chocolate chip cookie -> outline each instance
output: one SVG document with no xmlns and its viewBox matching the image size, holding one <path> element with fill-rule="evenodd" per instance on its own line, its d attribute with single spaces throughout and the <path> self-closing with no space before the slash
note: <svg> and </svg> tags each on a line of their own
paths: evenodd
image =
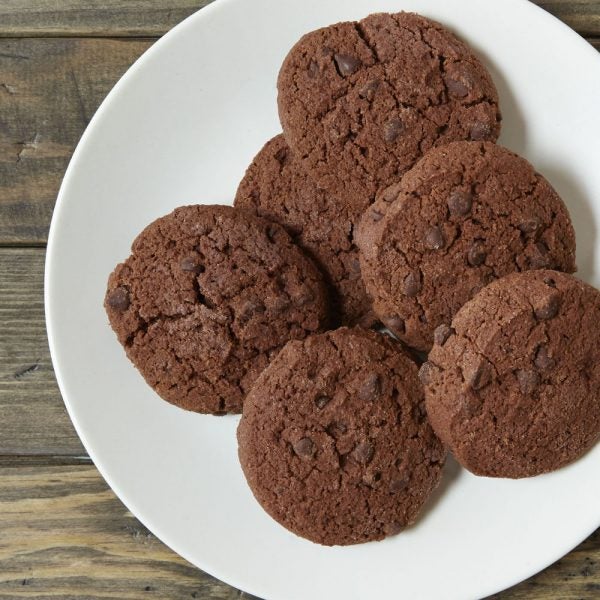
<svg viewBox="0 0 600 600">
<path fill-rule="evenodd" d="M 320 330 L 326 325 L 328 308 L 324 283 L 318 270 L 280 226 L 225 206 L 204 205 L 182 207 L 150 224 L 134 241 L 130 257 L 116 268 L 109 278 L 105 306 L 111 325 L 132 362 L 162 398 L 187 410 L 217 414 L 241 412 L 243 398 L 258 375 L 288 340 L 300 339 Z"/>
<path fill-rule="evenodd" d="M 371 304 L 360 276 L 358 250 L 353 241 L 353 229 L 369 203 L 363 198 L 346 198 L 341 201 L 320 190 L 303 170 L 299 162 L 294 160 L 292 153 L 281 134 L 269 141 L 253 160 L 239 186 L 235 200 L 235 206 L 267 218 L 284 226 L 296 242 L 313 258 L 324 274 L 328 283 L 332 305 L 332 314 L 337 324 L 370 326 L 376 320 L 371 310 Z"/>
<path fill-rule="evenodd" d="M 395 534 L 414 522 L 423 504 L 440 480 L 446 452 L 426 420 L 422 390 L 415 365 L 392 338 L 368 330 L 343 328 L 288 343 L 257 380 L 247 397 L 238 430 L 239 455 L 244 473 L 257 500 L 274 519 L 296 534 L 325 545 L 344 545 L 376 540 Z"/>
<path fill-rule="evenodd" d="M 470 142 L 462 141 L 431 150 L 395 185 L 384 191 L 366 212 L 361 222 L 357 238 L 361 253 L 361 271 L 376 313 L 389 329 L 410 346 L 425 351 L 432 347 L 434 330 L 441 324 L 449 324 L 457 310 L 480 289 L 495 279 L 516 271 L 549 268 L 571 273 L 575 271 L 575 234 L 565 205 L 551 186 L 527 161 L 504 148 L 488 142 Z"/>
<path fill-rule="evenodd" d="M 497 91 L 488 72 L 470 48 L 438 23 L 416 14 L 402 12 L 395 14 L 373 14 L 358 22 L 343 22 L 311 32 L 300 39 L 288 54 L 280 70 L 278 81 L 278 102 L 280 119 L 287 142 L 317 185 L 342 200 L 350 196 L 372 199 L 379 188 L 390 183 L 407 170 L 429 149 L 456 140 L 496 140 L 500 130 L 500 116 Z"/>
<path fill-rule="evenodd" d="M 578 458 L 600 438 L 600 292 L 570 275 L 548 270 L 539 270 L 510 275 L 489 285 L 459 311 L 450 326 L 443 325 L 435 332 L 436 342 L 420 374 L 426 389 L 427 412 L 436 432 L 465 467 L 477 475 L 518 478 L 535 475 L 556 469 Z"/>
</svg>

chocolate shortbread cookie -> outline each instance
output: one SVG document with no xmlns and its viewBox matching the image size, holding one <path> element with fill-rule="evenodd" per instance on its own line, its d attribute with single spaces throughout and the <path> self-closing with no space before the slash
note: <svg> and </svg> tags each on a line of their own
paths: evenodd
<svg viewBox="0 0 600 600">
<path fill-rule="evenodd" d="M 343 22 L 311 32 L 300 39 L 288 54 L 280 70 L 278 81 L 278 99 L 279 113 L 286 140 L 306 171 L 319 186 L 339 198 L 362 197 L 372 200 L 379 187 L 390 183 L 407 170 L 430 148 L 457 140 L 496 140 L 500 130 L 500 116 L 497 91 L 489 74 L 470 48 L 438 23 L 413 13 L 373 14 L 358 22 Z"/>
<path fill-rule="evenodd" d="M 325 545 L 344 545 L 376 540 L 395 534 L 414 522 L 423 504 L 440 480 L 446 452 L 426 420 L 422 388 L 418 380 L 416 366 L 390 337 L 367 330 L 342 328 L 288 344 L 257 380 L 247 397 L 238 430 L 239 456 L 244 473 L 257 500 L 274 519 L 296 534 Z"/>
<path fill-rule="evenodd" d="M 384 191 L 366 212 L 361 222 L 357 237 L 361 253 L 361 271 L 376 313 L 389 329 L 410 346 L 425 351 L 432 346 L 434 329 L 441 324 L 449 324 L 457 310 L 480 289 L 495 279 L 516 271 L 547 268 L 568 272 L 575 272 L 575 234 L 565 205 L 551 186 L 526 160 L 499 146 L 488 142 L 466 142 L 462 141 L 431 150 L 395 185 Z"/>
<path fill-rule="evenodd" d="M 376 320 L 371 310 L 371 304 L 360 276 L 358 250 L 353 240 L 354 227 L 369 204 L 365 198 L 346 198 L 342 201 L 319 189 L 293 158 L 292 153 L 281 134 L 268 141 L 253 160 L 239 186 L 234 204 L 238 208 L 247 210 L 283 225 L 302 248 L 308 252 L 322 270 L 329 285 L 334 323 L 348 325 L 360 324 L 367 327 L 373 324 Z"/>
<path fill-rule="evenodd" d="M 258 375 L 288 340 L 300 339 L 323 328 L 327 318 L 326 293 L 320 272 L 293 242 L 281 226 L 225 206 L 204 205 L 182 207 L 150 224 L 134 241 L 130 257 L 116 268 L 109 279 L 105 305 L 111 325 L 132 362 L 162 398 L 187 410 L 217 414 L 241 412 L 243 398 Z"/>
<path fill-rule="evenodd" d="M 436 432 L 448 446 L 462 465 L 477 475 L 517 478 L 536 475 L 559 468 L 579 457 L 600 438 L 600 292 L 570 275 L 548 270 L 511 274 L 486 287 L 457 313 L 451 326 L 442 325 L 435 333 L 436 342 L 420 374 L 426 389 L 427 412 Z"/>
</svg>

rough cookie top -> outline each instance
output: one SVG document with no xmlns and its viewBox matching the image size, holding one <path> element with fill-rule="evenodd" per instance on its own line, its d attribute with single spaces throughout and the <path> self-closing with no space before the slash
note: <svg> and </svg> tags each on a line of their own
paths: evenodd
<svg viewBox="0 0 600 600">
<path fill-rule="evenodd" d="M 565 205 L 549 183 L 524 159 L 502 147 L 488 142 L 463 142 L 450 144 L 430 151 L 395 185 L 384 191 L 366 212 L 359 227 L 357 238 L 361 253 L 361 271 L 376 313 L 385 324 L 408 345 L 425 351 L 432 347 L 434 328 L 443 323 L 448 324 L 462 305 L 483 287 L 495 279 L 516 271 L 547 268 L 568 272 L 575 272 L 575 234 Z"/>
<path fill-rule="evenodd" d="M 292 153 L 282 135 L 278 135 L 265 144 L 248 168 L 239 186 L 235 200 L 235 207 L 247 210 L 283 225 L 301 247 L 308 252 L 322 270 L 329 285 L 334 323 L 349 325 L 360 324 L 368 327 L 375 321 L 369 300 L 360 275 L 358 250 L 353 240 L 353 231 L 368 204 L 365 198 L 346 198 L 342 201 L 319 189 L 306 174 L 298 162 L 293 159 Z"/>
<path fill-rule="evenodd" d="M 423 390 L 418 380 L 416 366 L 403 352 L 398 343 L 386 336 L 367 330 L 342 328 L 288 344 L 258 379 L 247 397 L 238 430 L 239 454 L 243 470 L 256 499 L 274 519 L 298 535 L 325 545 L 351 544 L 380 539 L 395 534 L 414 521 L 423 504 L 440 479 L 445 451 L 426 420 L 423 402 Z"/>
<path fill-rule="evenodd" d="M 327 319 L 326 293 L 320 273 L 280 226 L 225 206 L 183 206 L 150 224 L 134 241 L 130 257 L 116 268 L 109 278 L 105 307 L 111 324 L 129 357 L 148 382 L 165 400 L 192 411 L 210 413 L 241 412 L 243 398 L 260 372 L 288 340 L 300 339 L 323 328 Z"/>
<path fill-rule="evenodd" d="M 278 105 L 283 131 L 290 146 L 309 174 L 319 186 L 340 198 L 361 196 L 372 200 L 379 187 L 391 183 L 407 170 L 431 147 L 457 140 L 496 140 L 500 130 L 500 116 L 497 91 L 488 72 L 469 47 L 438 23 L 413 13 L 373 14 L 358 22 L 343 22 L 311 32 L 300 39 L 285 58 L 278 79 Z"/>
<path fill-rule="evenodd" d="M 419 374 L 426 388 L 427 412 L 436 432 L 465 467 L 478 475 L 515 478 L 535 475 L 556 469 L 579 457 L 599 439 L 600 431 L 600 292 L 570 275 L 548 270 L 511 274 L 486 287 L 457 313 L 450 327 L 443 325 L 436 331 L 436 343 Z"/>
</svg>

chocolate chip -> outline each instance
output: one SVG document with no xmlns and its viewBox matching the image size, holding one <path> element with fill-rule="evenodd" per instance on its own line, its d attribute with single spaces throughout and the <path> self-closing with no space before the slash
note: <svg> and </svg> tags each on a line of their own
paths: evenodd
<svg viewBox="0 0 600 600">
<path fill-rule="evenodd" d="M 405 278 L 403 282 L 403 291 L 406 296 L 412 298 L 418 295 L 421 290 L 422 286 L 420 274 L 415 273 L 411 271 Z"/>
<path fill-rule="evenodd" d="M 453 328 L 446 324 L 440 324 L 434 331 L 433 338 L 434 336 L 434 343 L 440 346 L 443 346 L 450 336 L 454 334 L 455 332 Z"/>
<path fill-rule="evenodd" d="M 384 133 L 383 135 L 385 142 L 390 143 L 394 142 L 402 133 L 404 130 L 404 125 L 401 119 L 397 118 L 393 118 L 387 122 L 384 126 Z"/>
<path fill-rule="evenodd" d="M 445 80 L 446 86 L 450 94 L 461 98 L 467 96 L 469 92 L 469 90 L 466 85 L 462 82 L 453 78 L 447 77 Z"/>
<path fill-rule="evenodd" d="M 301 458 L 310 458 L 315 454 L 316 448 L 314 443 L 310 437 L 304 437 L 299 440 L 293 444 L 293 448 L 295 453 Z"/>
<path fill-rule="evenodd" d="M 196 254 L 190 254 L 182 259 L 180 262 L 180 267 L 182 271 L 188 272 L 192 272 L 198 274 L 204 271 L 204 267 L 202 263 L 200 255 Z"/>
<path fill-rule="evenodd" d="M 368 401 L 372 401 L 378 398 L 381 390 L 381 386 L 380 382 L 379 375 L 375 373 L 369 373 L 361 385 L 358 391 L 358 396 L 361 400 Z"/>
<path fill-rule="evenodd" d="M 488 360 L 483 357 L 479 357 L 464 366 L 462 370 L 464 379 L 469 387 L 476 391 L 481 389 L 489 384 L 492 380 L 493 370 L 491 365 Z"/>
<path fill-rule="evenodd" d="M 294 296 L 293 300 L 296 306 L 303 306 L 312 301 L 315 298 L 310 290 L 306 289 L 299 294 Z"/>
<path fill-rule="evenodd" d="M 451 193 L 448 199 L 447 204 L 451 215 L 456 216 L 465 216 L 471 211 L 472 205 L 472 194 L 468 192 L 456 189 L 451 192 Z"/>
<path fill-rule="evenodd" d="M 408 484 L 408 480 L 403 477 L 396 477 L 391 480 L 389 488 L 390 492 L 393 494 L 397 493 L 405 489 Z"/>
<path fill-rule="evenodd" d="M 530 234 L 535 232 L 539 228 L 540 224 L 539 219 L 535 217 L 529 218 L 524 220 L 517 226 L 520 231 L 525 234 Z"/>
<path fill-rule="evenodd" d="M 540 378 L 539 374 L 535 371 L 531 370 L 519 370 L 515 373 L 522 393 L 528 395 L 532 394 L 537 388 L 540 382 Z"/>
<path fill-rule="evenodd" d="M 280 168 L 284 166 L 288 163 L 290 159 L 290 154 L 289 149 L 286 145 L 277 151 L 274 156 L 280 165 Z"/>
<path fill-rule="evenodd" d="M 380 84 L 380 80 L 369 80 L 359 91 L 359 96 L 364 99 L 371 101 L 373 98 L 376 90 Z"/>
<path fill-rule="evenodd" d="M 344 423 L 340 422 L 332 422 L 327 426 L 326 430 L 328 434 L 336 439 L 338 438 L 347 432 L 347 427 Z"/>
<path fill-rule="evenodd" d="M 316 405 L 318 409 L 322 409 L 330 402 L 330 398 L 326 396 L 323 395 L 318 397 L 315 400 L 315 405 Z"/>
<path fill-rule="evenodd" d="M 310 61 L 308 69 L 308 74 L 309 78 L 314 79 L 318 77 L 320 72 L 319 66 L 317 62 L 313 60 Z"/>
<path fill-rule="evenodd" d="M 289 307 L 291 303 L 287 295 L 281 293 L 274 297 L 271 303 L 271 307 L 273 311 L 279 313 L 285 310 Z"/>
<path fill-rule="evenodd" d="M 530 258 L 529 262 L 531 268 L 536 269 L 540 269 L 549 267 L 550 263 L 549 250 L 545 243 L 540 241 L 535 244 L 533 254 Z"/>
<path fill-rule="evenodd" d="M 397 315 L 389 315 L 381 318 L 382 323 L 392 332 L 400 335 L 405 332 L 405 322 L 402 318 Z"/>
<path fill-rule="evenodd" d="M 267 228 L 266 233 L 269 240 L 273 243 L 275 243 L 277 239 L 277 236 L 280 232 L 281 231 L 277 226 L 273 225 L 269 225 Z"/>
<path fill-rule="evenodd" d="M 560 306 L 560 296 L 556 291 L 534 301 L 534 311 L 535 317 L 539 320 L 548 320 L 553 318 L 558 314 Z"/>
<path fill-rule="evenodd" d="M 430 249 L 435 249 L 435 250 L 443 248 L 445 244 L 445 241 L 443 233 L 439 226 L 435 226 L 430 228 L 429 228 L 425 234 L 424 241 L 426 247 Z"/>
<path fill-rule="evenodd" d="M 257 298 L 250 298 L 244 302 L 240 311 L 240 316 L 244 319 L 248 319 L 253 316 L 257 314 L 261 314 L 265 312 L 265 307 L 263 303 Z"/>
<path fill-rule="evenodd" d="M 544 371 L 552 369 L 556 365 L 555 361 L 549 354 L 546 346 L 542 345 L 537 350 L 534 362 L 535 365 L 539 370 Z"/>
<path fill-rule="evenodd" d="M 424 385 L 429 385 L 440 370 L 434 363 L 428 361 L 421 366 L 419 370 L 418 375 L 420 382 Z"/>
<path fill-rule="evenodd" d="M 110 307 L 123 312 L 123 311 L 127 310 L 130 305 L 129 292 L 123 287 L 118 287 L 109 294 L 107 299 L 107 303 Z"/>
<path fill-rule="evenodd" d="M 334 58 L 338 71 L 341 76 L 347 76 L 351 75 L 358 70 L 362 63 L 360 59 L 351 55 L 343 54 L 335 54 Z"/>
<path fill-rule="evenodd" d="M 471 140 L 476 141 L 480 141 L 485 140 L 489 138 L 491 134 L 491 129 L 489 124 L 481 122 L 476 122 L 471 126 L 469 134 Z"/>
<path fill-rule="evenodd" d="M 484 245 L 480 242 L 475 241 L 469 249 L 467 255 L 467 260 L 469 265 L 474 266 L 479 266 L 484 263 L 487 255 Z"/>
<path fill-rule="evenodd" d="M 545 284 L 552 288 L 556 288 L 556 282 L 553 278 L 549 277 L 545 277 L 543 280 Z"/>
<path fill-rule="evenodd" d="M 396 522 L 392 522 L 394 523 L 389 523 L 384 525 L 384 532 L 386 536 L 390 536 L 399 534 L 403 529 L 403 527 L 400 523 Z"/>
<path fill-rule="evenodd" d="M 371 217 L 374 222 L 378 222 L 383 218 L 384 214 L 378 210 L 372 208 L 370 212 L 371 216 Z"/>
<path fill-rule="evenodd" d="M 357 445 L 352 452 L 353 458 L 359 463 L 364 465 L 370 462 L 373 456 L 374 452 L 374 447 L 370 442 L 366 441 L 367 442 L 362 442 Z"/>
</svg>

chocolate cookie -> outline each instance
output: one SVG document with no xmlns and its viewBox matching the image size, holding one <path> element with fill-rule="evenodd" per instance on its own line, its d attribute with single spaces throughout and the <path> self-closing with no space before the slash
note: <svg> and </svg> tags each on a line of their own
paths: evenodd
<svg viewBox="0 0 600 600">
<path fill-rule="evenodd" d="M 436 431 L 462 465 L 478 475 L 516 478 L 536 475 L 559 468 L 579 457 L 599 439 L 600 431 L 600 292 L 571 276 L 548 269 L 508 275 L 486 287 L 457 313 L 450 327 L 443 325 L 435 332 L 436 342 L 420 374 L 426 389 L 427 412 Z"/>
<path fill-rule="evenodd" d="M 432 150 L 396 185 L 383 192 L 374 205 L 367 210 L 361 222 L 357 238 L 361 252 L 362 274 L 377 315 L 404 342 L 420 350 L 428 350 L 433 342 L 433 331 L 442 323 L 449 324 L 457 310 L 480 289 L 495 279 L 516 271 L 547 268 L 568 272 L 575 272 L 575 235 L 566 207 L 552 187 L 526 160 L 499 146 L 486 142 L 456 142 L 446 146 Z"/>
<path fill-rule="evenodd" d="M 288 340 L 303 338 L 322 329 L 327 317 L 326 293 L 320 273 L 280 226 L 225 206 L 184 206 L 150 224 L 134 241 L 130 257 L 116 268 L 109 279 L 105 305 L 111 325 L 130 358 L 149 384 L 166 400 L 188 410 L 218 414 L 241 411 L 243 397 L 262 370 Z"/>
<path fill-rule="evenodd" d="M 376 540 L 395 534 L 414 522 L 421 507 L 440 480 L 445 451 L 426 420 L 422 388 L 418 380 L 416 366 L 390 337 L 366 330 L 343 328 L 288 344 L 258 379 L 247 397 L 238 430 L 239 456 L 244 473 L 257 500 L 274 519 L 296 534 L 325 545 L 344 545 Z"/>
<path fill-rule="evenodd" d="M 305 173 L 293 156 L 282 135 L 278 135 L 268 142 L 254 159 L 239 186 L 235 201 L 235 207 L 247 210 L 283 225 L 302 248 L 308 252 L 322 270 L 329 285 L 333 316 L 338 324 L 360 324 L 367 327 L 373 324 L 375 320 L 360 274 L 358 250 L 353 241 L 353 229 L 369 203 L 363 198 L 347 198 L 343 201 L 336 200 L 329 194 L 320 190 Z"/>
<path fill-rule="evenodd" d="M 340 198 L 361 197 L 372 199 L 379 188 L 390 183 L 407 170 L 429 149 L 456 140 L 496 140 L 501 130 L 497 91 L 488 72 L 469 47 L 439 24 L 416 14 L 402 12 L 397 14 L 373 14 L 358 22 L 344 22 L 311 32 L 300 39 L 288 54 L 280 70 L 278 81 L 278 102 L 280 118 L 287 141 L 309 174 L 321 188 Z"/>
</svg>

